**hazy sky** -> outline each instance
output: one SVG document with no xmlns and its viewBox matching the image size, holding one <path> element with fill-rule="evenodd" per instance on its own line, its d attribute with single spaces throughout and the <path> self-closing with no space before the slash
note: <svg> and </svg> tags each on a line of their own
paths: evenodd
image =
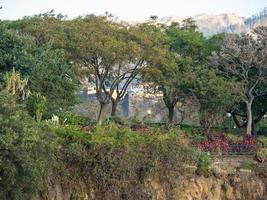
<svg viewBox="0 0 267 200">
<path fill-rule="evenodd" d="M 117 16 L 122 20 L 142 20 L 147 19 L 152 15 L 158 15 L 159 17 L 170 16 L 190 16 L 203 13 L 213 14 L 224 13 L 236 13 L 242 16 L 250 16 L 253 14 L 258 12 L 267 6 L 267 0 L 0 0 L 0 4 L 3 8 L 0 11 L 0 19 L 16 19 L 35 14 L 44 13 L 52 9 L 56 10 L 56 12 L 68 15 L 70 17 L 74 17 L 86 14 L 96 14 L 98 15 L 103 14 L 107 11 Z"/>
</svg>

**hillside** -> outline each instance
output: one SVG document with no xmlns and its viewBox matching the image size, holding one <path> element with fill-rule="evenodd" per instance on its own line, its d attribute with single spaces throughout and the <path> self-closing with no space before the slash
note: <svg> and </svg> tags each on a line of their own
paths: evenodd
<svg viewBox="0 0 267 200">
<path fill-rule="evenodd" d="M 254 28 L 258 26 L 267 26 L 267 8 L 264 8 L 262 11 L 248 18 L 240 16 L 236 14 L 232 13 L 227 13 L 211 15 L 207 14 L 201 14 L 193 16 L 192 18 L 196 23 L 199 28 L 200 31 L 204 33 L 204 35 L 209 36 L 217 33 L 224 32 L 228 32 L 239 33 L 247 31 L 252 28 Z M 169 25 L 173 22 L 177 22 L 180 23 L 185 19 L 189 17 L 190 16 L 168 16 L 170 17 L 165 17 L 157 19 L 156 23 L 161 23 Z M 131 24 L 135 24 L 139 22 L 137 22 L 128 22 Z"/>
<path fill-rule="evenodd" d="M 193 19 L 196 23 L 199 28 L 199 30 L 208 36 L 216 33 L 223 32 L 238 32 L 242 31 L 246 29 L 245 20 L 245 18 L 233 13 L 228 14 L 223 14 L 212 15 L 204 14 L 200 14 L 192 17 Z M 166 17 L 158 20 L 159 23 L 171 24 L 173 22 L 178 22 L 180 23 L 185 19 L 189 17 Z"/>
</svg>

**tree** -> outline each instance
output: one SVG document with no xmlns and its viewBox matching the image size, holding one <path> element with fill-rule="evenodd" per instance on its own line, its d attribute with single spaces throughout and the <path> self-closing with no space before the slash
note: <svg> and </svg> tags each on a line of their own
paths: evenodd
<svg viewBox="0 0 267 200">
<path fill-rule="evenodd" d="M 197 99 L 199 103 L 200 107 L 199 117 L 201 126 L 203 127 L 206 132 L 209 132 L 211 127 L 215 125 L 221 125 L 224 120 L 226 115 L 226 111 L 232 103 L 234 96 L 233 98 L 231 87 L 232 89 L 232 82 L 225 78 L 219 75 L 216 69 L 209 67 L 208 62 L 206 66 L 201 66 L 197 69 L 191 75 L 193 79 L 188 85 L 191 90 L 193 94 Z"/>
<path fill-rule="evenodd" d="M 127 91 L 128 88 L 137 75 L 138 70 L 144 66 L 144 53 L 142 49 L 140 37 L 133 31 L 129 31 L 130 28 L 114 22 L 106 17 L 97 17 L 92 15 L 84 18 L 79 18 L 74 20 L 73 27 L 74 34 L 76 34 L 75 40 L 77 41 L 79 47 L 76 52 L 78 52 L 76 62 L 83 62 L 78 66 L 89 71 L 89 77 L 95 83 L 96 95 L 100 104 L 100 108 L 97 121 L 100 125 L 103 121 L 107 112 L 107 107 L 110 102 L 112 102 L 112 115 L 116 115 L 116 109 L 119 102 L 123 97 Z M 88 75 L 85 72 L 84 75 Z"/>
<path fill-rule="evenodd" d="M 126 42 L 127 47 L 122 62 L 113 69 L 112 73 L 114 77 L 112 80 L 113 82 L 113 86 L 115 87 L 114 92 L 111 89 L 111 95 L 112 109 L 111 114 L 113 117 L 116 113 L 116 109 L 119 102 L 124 96 L 128 90 L 129 85 L 138 77 L 141 78 L 141 71 L 144 70 L 148 63 L 146 62 L 152 57 L 157 56 L 155 54 L 159 44 L 163 42 L 163 38 L 161 33 L 159 29 L 155 26 L 148 23 L 145 23 L 130 27 L 126 29 L 122 39 Z M 113 92 L 115 95 L 113 96 Z"/>
<path fill-rule="evenodd" d="M 52 49 L 50 45 L 44 45 L 44 46 L 37 48 L 34 55 L 34 61 L 29 77 L 28 85 L 32 93 L 36 92 L 39 93 L 47 98 L 47 105 L 46 116 L 50 116 L 54 113 L 58 112 L 62 109 L 67 109 L 71 106 L 74 105 L 77 100 L 78 82 L 76 76 L 71 68 L 70 64 L 66 61 L 63 50 L 56 49 Z"/>
<path fill-rule="evenodd" d="M 197 27 L 191 19 L 186 19 L 181 25 L 174 23 L 170 26 L 157 26 L 165 40 L 165 42 L 156 44 L 160 47 L 149 61 L 151 66 L 148 70 L 148 76 L 150 79 L 162 93 L 164 102 L 169 112 L 169 122 L 173 123 L 174 109 L 176 104 L 179 100 L 182 101 L 187 96 L 192 94 L 192 83 L 197 76 L 194 75 L 201 65 L 206 64 L 212 48 L 209 46 L 208 41 L 203 35 L 203 34 L 197 31 Z"/>
<path fill-rule="evenodd" d="M 9 29 L 5 23 L 1 22 L 0 23 L 0 35 L 1 39 L 0 44 L 0 83 L 3 83 L 5 73 L 13 70 L 13 68 L 23 77 L 27 76 L 30 70 L 31 65 L 32 67 L 32 62 L 33 58 L 32 54 L 34 47 L 34 45 L 31 39 L 28 35 L 24 34 L 21 33 L 16 30 L 12 29 Z"/>
<path fill-rule="evenodd" d="M 172 123 L 174 118 L 174 109 L 176 104 L 181 97 L 180 90 L 178 89 L 179 83 L 180 74 L 179 73 L 179 67 L 175 61 L 175 59 L 173 55 L 167 50 L 169 49 L 165 49 L 161 48 L 163 49 L 159 49 L 153 53 L 153 57 L 150 61 L 149 59 L 149 64 L 148 68 L 144 70 L 145 80 L 152 84 L 151 86 L 155 88 L 154 90 L 157 92 L 162 92 L 163 96 L 163 100 L 165 104 L 168 109 L 168 119 L 169 123 Z"/>
<path fill-rule="evenodd" d="M 92 72 L 91 77 L 94 81 L 96 91 L 96 95 L 98 100 L 100 104 L 100 108 L 97 121 L 100 125 L 104 119 L 105 115 L 107 111 L 107 106 L 110 102 L 112 92 L 114 85 L 110 74 L 114 66 L 120 64 L 124 56 L 123 52 L 126 47 L 125 43 L 118 37 L 118 25 L 109 20 L 105 17 L 87 16 L 88 17 L 75 19 L 73 28 L 79 45 L 78 54 L 78 62 L 82 61 L 81 67 L 91 71 Z"/>
<path fill-rule="evenodd" d="M 267 28 L 261 27 L 255 29 L 250 33 L 239 35 L 234 35 L 230 34 L 226 37 L 222 44 L 221 49 L 216 56 L 222 75 L 234 80 L 236 84 L 236 90 L 237 94 L 241 101 L 245 104 L 246 108 L 246 123 L 246 134 L 251 135 L 253 130 L 252 128 L 254 117 L 252 110 L 252 106 L 259 98 L 266 97 L 267 93 L 266 87 L 267 83 L 267 69 L 266 65 L 267 59 L 267 46 L 266 42 L 267 36 Z"/>
<path fill-rule="evenodd" d="M 61 14 L 56 15 L 53 9 L 50 11 L 42 14 L 26 17 L 23 18 L 18 20 L 7 22 L 7 26 L 11 29 L 14 29 L 29 35 L 33 38 L 34 43 L 38 46 L 42 46 L 45 43 L 50 43 L 55 48 L 62 48 L 67 45 L 68 26 L 67 28 L 66 24 L 69 22 L 62 20 L 66 17 Z"/>
<path fill-rule="evenodd" d="M 167 35 L 169 39 L 170 47 L 170 51 L 175 54 L 176 58 L 176 64 L 178 67 L 178 72 L 174 73 L 177 77 L 172 79 L 177 80 L 174 82 L 172 91 L 177 95 L 171 98 L 170 97 L 173 92 L 168 95 L 169 99 L 174 99 L 171 103 L 171 108 L 173 111 L 173 108 L 179 99 L 181 101 L 187 98 L 186 96 L 192 95 L 192 87 L 191 83 L 195 81 L 196 79 L 193 80 L 192 78 L 201 65 L 206 64 L 208 56 L 211 52 L 211 49 L 206 38 L 204 37 L 202 33 L 198 32 L 194 21 L 190 18 L 183 20 L 181 25 L 177 24 L 173 24 L 165 30 Z M 169 108 L 168 104 L 165 103 Z"/>
</svg>

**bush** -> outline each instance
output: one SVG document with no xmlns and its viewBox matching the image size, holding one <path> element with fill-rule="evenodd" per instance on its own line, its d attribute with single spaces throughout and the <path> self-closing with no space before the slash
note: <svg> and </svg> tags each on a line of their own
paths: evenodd
<svg viewBox="0 0 267 200">
<path fill-rule="evenodd" d="M 159 128 L 145 134 L 139 134 L 133 131 L 129 128 L 110 123 L 104 126 L 97 126 L 95 131 L 90 137 L 78 136 L 80 139 L 65 136 L 70 134 L 60 134 L 64 141 L 62 144 L 61 157 L 60 159 L 64 165 L 62 174 L 68 182 L 72 183 L 72 188 L 77 186 L 76 190 L 78 190 L 78 183 L 87 179 L 92 186 L 97 199 L 129 199 L 138 200 L 151 198 L 151 194 L 144 190 L 146 180 L 156 175 L 160 177 L 167 184 L 171 182 L 180 174 L 184 172 L 184 165 L 191 163 L 196 163 L 198 159 L 198 152 L 186 144 L 188 142 L 183 140 L 177 132 L 172 132 L 164 133 Z M 61 132 L 57 129 L 57 133 Z M 71 177 L 67 176 L 71 173 Z M 76 133 L 76 130 L 72 132 Z"/>
<path fill-rule="evenodd" d="M 230 133 L 228 134 L 227 134 L 231 143 L 235 143 L 240 141 L 241 139 L 242 141 L 242 137 L 240 137 L 235 134 Z"/>
<path fill-rule="evenodd" d="M 84 143 L 88 142 L 91 139 L 89 139 L 91 136 L 88 132 L 81 130 L 79 126 L 72 125 L 64 126 L 55 126 L 52 124 L 48 126 L 59 136 L 72 141 Z"/>
<path fill-rule="evenodd" d="M 77 114 L 69 112 L 62 112 L 57 116 L 59 116 L 60 124 L 65 125 L 70 125 L 81 126 L 92 125 L 92 122 L 87 118 L 79 116 Z"/>
<path fill-rule="evenodd" d="M 201 140 L 200 141 L 195 139 L 192 140 L 191 143 L 193 146 L 198 148 L 204 152 L 208 152 L 215 153 L 221 152 L 226 154 L 229 153 L 254 153 L 260 148 L 260 144 L 257 138 L 252 137 L 248 136 L 245 136 L 241 139 L 231 136 L 231 139 L 228 135 L 221 133 L 211 133 L 207 135 L 207 139 Z"/>
<path fill-rule="evenodd" d="M 231 151 L 237 153 L 243 153 L 241 152 L 250 153 L 254 153 L 260 148 L 260 144 L 256 137 L 248 136 L 244 136 L 243 139 L 235 143 L 231 144 Z"/>
<path fill-rule="evenodd" d="M 3 93 L 0 93 L 0 171 L 0 199 L 5 200 L 29 199 L 45 188 L 52 172 L 54 155 L 54 147 L 55 139 L 41 124 L 37 124 L 27 113 L 22 106 L 16 103 L 15 99 L 7 94 Z"/>
<path fill-rule="evenodd" d="M 207 135 L 207 139 L 200 141 L 198 141 L 194 140 L 190 143 L 194 146 L 200 149 L 204 152 L 213 152 L 211 153 L 219 152 L 228 153 L 230 149 L 229 144 L 229 138 L 226 134 L 218 133 L 211 133 Z"/>
<path fill-rule="evenodd" d="M 261 148 L 261 149 L 257 151 L 256 155 L 256 159 L 260 162 L 264 162 L 265 160 L 266 158 L 267 160 L 267 148 Z"/>
<path fill-rule="evenodd" d="M 211 174 L 212 165 L 212 161 L 210 155 L 207 153 L 202 153 L 199 159 L 197 171 L 198 174 L 201 175 L 207 176 Z"/>
<path fill-rule="evenodd" d="M 107 118 L 106 123 L 113 123 L 121 125 L 129 125 L 129 123 L 126 119 L 121 117 L 122 116 L 109 116 L 111 117 Z"/>
<path fill-rule="evenodd" d="M 199 154 L 195 149 L 188 145 L 188 141 L 184 138 L 180 131 L 172 129 L 163 131 L 159 128 L 150 129 L 146 134 L 141 134 L 134 131 L 127 127 L 118 125 L 111 122 L 103 126 L 97 126 L 94 132 L 83 131 L 79 125 L 60 125 L 37 123 L 27 114 L 22 106 L 16 104 L 15 100 L 8 96 L 0 93 L 0 128 L 1 132 L 0 137 L 0 199 L 6 200 L 13 199 L 30 199 L 37 194 L 47 195 L 50 190 L 54 190 L 54 184 L 63 185 L 65 189 L 73 192 L 71 197 L 78 199 L 80 194 L 85 192 L 82 185 L 89 186 L 94 191 L 95 199 L 124 199 L 133 200 L 150 199 L 153 195 L 148 190 L 144 190 L 146 181 L 155 176 L 159 177 L 164 184 L 171 190 L 175 179 L 182 173 L 184 173 L 185 166 L 189 164 L 194 164 L 198 161 Z M 76 124 L 76 117 L 73 123 Z"/>
<path fill-rule="evenodd" d="M 32 116 L 34 116 L 37 122 L 40 122 L 42 119 L 44 113 L 46 109 L 47 105 L 46 106 L 47 102 L 46 97 L 36 92 L 32 94 L 32 95 L 29 99 L 27 103 L 27 108 L 30 114 L 31 112 Z"/>
<path fill-rule="evenodd" d="M 144 133 L 149 131 L 149 127 L 146 125 L 142 123 L 137 123 L 139 124 L 133 124 L 131 127 L 132 130 L 138 132 Z"/>
<path fill-rule="evenodd" d="M 255 170 L 257 166 L 256 165 L 254 162 L 250 161 L 245 161 L 241 163 L 239 167 L 240 169 Z"/>
<path fill-rule="evenodd" d="M 267 136 L 259 136 L 258 139 L 261 144 L 263 148 L 267 148 Z"/>
</svg>

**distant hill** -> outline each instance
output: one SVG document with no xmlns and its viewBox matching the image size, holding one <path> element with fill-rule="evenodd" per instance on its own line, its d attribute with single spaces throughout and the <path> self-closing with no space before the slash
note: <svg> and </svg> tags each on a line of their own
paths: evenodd
<svg viewBox="0 0 267 200">
<path fill-rule="evenodd" d="M 201 32 L 202 32 L 207 36 L 212 35 L 216 33 L 223 32 L 238 32 L 243 31 L 246 29 L 245 22 L 246 18 L 230 13 L 232 14 L 222 14 L 214 15 L 200 14 L 192 17 Z M 159 24 L 160 23 L 171 24 L 172 22 L 176 22 L 181 23 L 184 19 L 189 17 L 166 17 L 164 18 L 158 19 Z"/>
<path fill-rule="evenodd" d="M 200 14 L 192 17 L 192 18 L 196 23 L 199 28 L 200 31 L 204 33 L 204 35 L 209 36 L 220 32 L 239 33 L 248 31 L 252 28 L 254 28 L 258 26 L 267 26 L 267 7 L 260 12 L 248 18 L 243 17 L 233 13 L 215 14 L 217 15 Z M 166 17 L 157 19 L 156 22 L 170 25 L 172 22 L 176 22 L 181 23 L 184 19 L 188 18 L 188 16 L 180 17 L 170 16 L 172 17 Z M 139 22 L 137 22 L 128 22 L 131 24 L 135 24 Z"/>
</svg>

